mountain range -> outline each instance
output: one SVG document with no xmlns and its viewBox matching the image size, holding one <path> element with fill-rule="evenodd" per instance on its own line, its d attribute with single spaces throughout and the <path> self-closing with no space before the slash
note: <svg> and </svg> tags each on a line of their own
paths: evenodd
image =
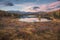
<svg viewBox="0 0 60 40">
<path fill-rule="evenodd" d="M 57 10 L 47 11 L 49 12 L 43 11 L 34 12 L 30 12 L 18 11 L 7 11 L 8 13 L 12 13 L 23 14 L 34 14 L 43 13 L 47 13 L 57 11 L 59 10 L 60 12 L 60 9 L 55 9 Z"/>
</svg>

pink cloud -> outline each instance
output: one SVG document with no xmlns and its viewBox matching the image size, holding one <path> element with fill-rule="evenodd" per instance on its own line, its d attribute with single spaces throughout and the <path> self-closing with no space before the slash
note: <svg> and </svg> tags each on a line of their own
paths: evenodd
<svg viewBox="0 0 60 40">
<path fill-rule="evenodd" d="M 39 6 L 41 8 L 36 11 L 52 11 L 60 9 L 60 8 L 55 8 L 58 6 L 60 6 L 60 1 L 56 1 L 58 2 L 54 2 L 49 4 L 43 4 Z M 49 9 L 51 10 L 48 10 Z"/>
<path fill-rule="evenodd" d="M 22 9 L 20 10 L 28 12 L 33 12 L 44 11 L 48 11 L 60 9 L 55 7 L 60 5 L 60 1 L 56 1 L 58 2 L 54 2 L 49 4 L 40 4 L 40 5 L 33 3 L 31 3 L 27 4 L 29 3 L 23 4 L 18 4 L 17 6 L 23 7 L 22 8 Z M 32 9 L 35 7 L 40 7 L 36 9 Z M 49 9 L 51 10 L 48 10 Z"/>
<path fill-rule="evenodd" d="M 45 4 L 42 5 L 36 6 L 40 8 L 34 9 L 33 9 L 35 6 L 28 7 L 26 11 L 29 12 L 35 12 L 42 11 L 46 11 L 47 7 L 47 5 Z"/>
<path fill-rule="evenodd" d="M 28 12 L 33 12 L 44 11 L 47 9 L 47 5 L 45 4 L 41 5 L 36 7 L 40 7 L 36 9 L 32 9 L 36 6 L 33 6 L 25 7 L 25 11 Z"/>
<path fill-rule="evenodd" d="M 48 7 L 53 8 L 57 6 L 58 5 L 60 5 L 60 1 L 56 1 L 58 2 L 51 3 Z"/>
<path fill-rule="evenodd" d="M 40 10 L 42 10 L 42 11 L 47 9 L 47 5 L 45 4 L 44 4 L 40 6 Z"/>
</svg>

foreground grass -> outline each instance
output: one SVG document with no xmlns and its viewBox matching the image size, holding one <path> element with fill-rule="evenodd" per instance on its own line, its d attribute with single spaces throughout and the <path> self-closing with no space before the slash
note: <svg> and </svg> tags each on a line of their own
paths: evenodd
<svg viewBox="0 0 60 40">
<path fill-rule="evenodd" d="M 60 28 L 60 22 L 52 22 L 38 23 L 28 23 L 16 21 L 19 19 L 7 18 L 2 18 L 0 21 L 0 40 L 60 40 L 59 38 L 60 36 L 60 30 L 59 32 Z"/>
</svg>

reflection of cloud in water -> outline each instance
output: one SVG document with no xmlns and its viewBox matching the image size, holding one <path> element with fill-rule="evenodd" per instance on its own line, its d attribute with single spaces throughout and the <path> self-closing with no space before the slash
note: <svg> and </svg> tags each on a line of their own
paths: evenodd
<svg viewBox="0 0 60 40">
<path fill-rule="evenodd" d="M 19 20 L 19 21 L 26 22 L 40 22 L 38 21 L 43 22 L 45 22 L 52 21 L 44 18 L 40 18 L 42 19 L 40 20 L 37 18 L 22 18 L 20 19 Z"/>
</svg>

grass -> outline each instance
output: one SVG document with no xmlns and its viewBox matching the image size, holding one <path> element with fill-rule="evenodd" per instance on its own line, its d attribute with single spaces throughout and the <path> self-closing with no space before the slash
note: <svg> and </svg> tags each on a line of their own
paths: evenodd
<svg viewBox="0 0 60 40">
<path fill-rule="evenodd" d="M 47 22 L 43 23 L 45 22 L 39 23 L 41 22 L 38 23 L 34 22 L 36 23 L 31 23 L 19 22 L 18 19 L 10 18 L 2 18 L 0 21 L 0 40 L 59 40 L 60 34 L 60 30 L 59 32 L 60 28 L 60 22 L 52 22 L 54 21 L 50 22 Z"/>
</svg>

